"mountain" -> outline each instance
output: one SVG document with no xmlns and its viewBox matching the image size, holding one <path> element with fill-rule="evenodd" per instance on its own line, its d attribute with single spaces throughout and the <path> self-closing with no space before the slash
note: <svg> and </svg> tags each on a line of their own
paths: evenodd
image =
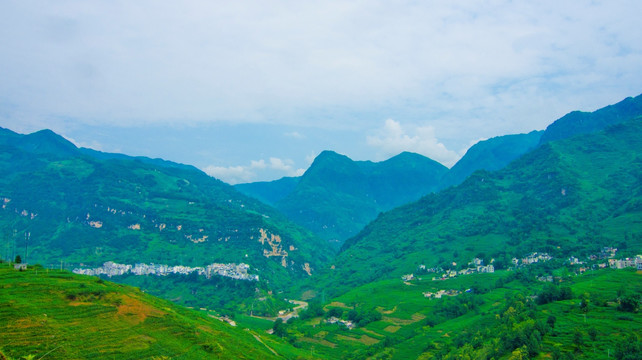
<svg viewBox="0 0 642 360">
<path fill-rule="evenodd" d="M 280 179 L 272 181 L 248 183 L 238 184 L 234 185 L 235 189 L 248 196 L 253 197 L 269 205 L 274 205 L 292 192 L 296 187 L 301 177 L 284 177 Z"/>
<path fill-rule="evenodd" d="M 616 104 L 604 107 L 594 112 L 589 112 L 575 111 L 570 113 L 559 119 L 547 127 L 540 140 L 541 144 L 551 141 L 562 139 L 581 134 L 589 133 L 601 130 L 611 125 L 627 121 L 641 116 L 642 112 L 642 94 L 635 97 L 629 97 Z"/>
<path fill-rule="evenodd" d="M 513 256 L 520 256 L 533 252 L 547 252 L 557 257 L 594 253 L 606 245 L 637 252 L 642 249 L 642 157 L 642 122 L 638 119 L 612 126 L 601 132 L 546 143 L 497 172 L 478 171 L 460 185 L 425 197 L 419 201 L 382 214 L 357 235 L 345 242 L 327 281 L 338 292 L 375 280 L 412 272 L 420 265 L 451 268 L 477 257 L 494 260 L 497 268 L 505 267 Z"/>
<path fill-rule="evenodd" d="M 541 131 L 533 131 L 527 134 L 520 134 L 500 136 L 479 142 L 472 146 L 466 153 L 444 176 L 439 187 L 444 188 L 462 183 L 471 174 L 478 170 L 482 170 L 495 171 L 503 168 L 516 159 L 538 146 L 543 132 Z"/>
<path fill-rule="evenodd" d="M 354 161 L 346 156 L 330 151 L 323 151 L 314 161 L 289 194 L 276 202 L 274 206 L 295 222 L 311 230 L 322 238 L 340 245 L 343 240 L 357 233 L 380 212 L 419 198 L 436 189 L 439 180 L 448 169 L 442 165 L 421 155 L 410 153 L 403 153 L 382 162 Z"/>
<path fill-rule="evenodd" d="M 0 134 L 0 195 L 2 206 L 0 210 L 0 227 L 2 235 L 2 257 L 9 258 L 19 254 L 30 263 L 38 263 L 58 266 L 61 262 L 70 267 L 96 267 L 109 260 L 125 264 L 148 263 L 191 266 L 203 266 L 213 263 L 249 263 L 251 272 L 267 282 L 271 288 L 282 290 L 296 280 L 308 277 L 334 254 L 326 242 L 287 220 L 274 209 L 241 194 L 232 187 L 207 175 L 194 167 L 154 159 L 130 157 L 79 149 L 63 138 L 47 130 L 23 136 L 4 129 Z"/>
<path fill-rule="evenodd" d="M 192 359 L 214 358 L 221 359 L 265 359 L 280 358 L 266 345 L 256 333 L 235 328 L 204 313 L 186 309 L 164 300 L 152 297 L 136 288 L 110 283 L 94 277 L 80 276 L 57 270 L 48 271 L 41 267 L 31 267 L 25 271 L 17 271 L 5 264 L 0 264 L 0 340 L 0 358 L 29 359 L 33 358 L 60 359 L 167 359 L 171 358 Z"/>
</svg>

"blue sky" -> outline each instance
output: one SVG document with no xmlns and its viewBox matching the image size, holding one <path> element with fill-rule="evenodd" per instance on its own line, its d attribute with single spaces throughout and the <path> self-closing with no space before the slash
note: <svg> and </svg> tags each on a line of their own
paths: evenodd
<svg viewBox="0 0 642 360">
<path fill-rule="evenodd" d="M 112 152 L 159 157 L 196 166 L 229 183 L 269 180 L 302 173 L 318 153 L 328 148 L 359 160 L 381 161 L 402 151 L 416 151 L 451 167 L 475 141 L 495 136 L 541 129 L 571 110 L 591 111 L 642 92 L 642 28 L 639 24 L 642 2 L 632 1 L 292 1 L 49 1 L 0 1 L 0 126 L 25 134 L 48 127 L 81 146 Z"/>
</svg>

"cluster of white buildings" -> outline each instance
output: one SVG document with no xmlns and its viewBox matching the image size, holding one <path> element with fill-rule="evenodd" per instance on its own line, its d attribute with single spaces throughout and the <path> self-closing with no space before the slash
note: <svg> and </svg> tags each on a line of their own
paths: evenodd
<svg viewBox="0 0 642 360">
<path fill-rule="evenodd" d="M 355 328 L 356 326 L 352 321 L 348 320 L 344 320 L 333 316 L 325 320 L 325 323 L 333 324 L 337 323 L 344 326 L 348 329 L 351 330 Z"/>
<path fill-rule="evenodd" d="M 243 263 L 238 264 L 230 263 L 226 264 L 216 263 L 211 264 L 205 267 L 192 267 L 180 265 L 176 266 L 171 266 L 163 264 L 150 264 L 138 263 L 133 266 L 128 264 L 120 264 L 111 261 L 104 263 L 102 267 L 85 269 L 77 268 L 73 270 L 74 273 L 94 276 L 105 275 L 109 277 L 129 274 L 138 275 L 148 275 L 165 276 L 171 274 L 177 274 L 188 275 L 195 272 L 200 276 L 204 276 L 208 278 L 214 275 L 229 277 L 235 279 L 242 280 L 255 281 L 259 281 L 259 276 L 255 274 L 249 274 L 248 272 L 250 265 Z"/>
<path fill-rule="evenodd" d="M 424 292 L 422 293 L 424 297 L 429 298 L 434 298 L 439 299 L 443 296 L 456 296 L 460 294 L 461 292 L 457 290 L 440 290 L 434 293 L 432 292 Z"/>
<path fill-rule="evenodd" d="M 588 257 L 589 261 L 593 262 L 592 267 L 604 268 L 609 267 L 615 269 L 635 268 L 638 270 L 642 270 L 642 255 L 638 255 L 634 258 L 628 258 L 614 259 L 615 255 L 618 250 L 617 248 L 608 247 L 604 247 L 598 255 L 593 254 Z M 574 256 L 568 258 L 569 265 L 583 265 L 587 263 L 581 260 Z M 590 269 L 588 263 L 585 267 L 580 267 L 578 272 L 582 273 Z M 608 262 L 595 262 L 601 259 L 608 259 Z"/>
<path fill-rule="evenodd" d="M 514 266 L 527 265 L 534 264 L 532 263 L 544 262 L 552 259 L 552 257 L 547 253 L 542 253 L 534 252 L 521 259 L 515 258 L 514 257 L 511 261 Z"/>
<path fill-rule="evenodd" d="M 638 270 L 642 270 L 642 255 L 638 255 L 634 258 L 614 259 L 608 259 L 609 267 L 616 269 L 622 269 L 632 267 Z"/>
</svg>

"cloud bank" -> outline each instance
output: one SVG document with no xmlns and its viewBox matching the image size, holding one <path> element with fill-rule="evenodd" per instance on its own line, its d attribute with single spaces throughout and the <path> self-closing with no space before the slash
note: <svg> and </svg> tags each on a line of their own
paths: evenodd
<svg viewBox="0 0 642 360">
<path fill-rule="evenodd" d="M 380 160 L 386 159 L 405 151 L 413 152 L 424 155 L 449 167 L 453 165 L 464 155 L 448 149 L 437 139 L 434 128 L 430 126 L 418 127 L 414 128 L 410 136 L 399 122 L 391 119 L 387 119 L 383 127 L 375 130 L 372 135 L 367 136 L 367 144 L 378 149 Z"/>
<path fill-rule="evenodd" d="M 541 129 L 566 113 L 578 109 L 590 111 L 642 92 L 642 34 L 639 23 L 641 0 L 514 1 L 506 0 L 438 1 L 270 1 L 216 2 L 201 0 L 174 2 L 157 0 L 13 1 L 0 1 L 0 125 L 22 133 L 48 128 L 90 145 L 96 136 L 86 135 L 88 126 L 100 133 L 115 133 L 116 128 L 234 126 L 283 127 L 276 132 L 296 142 L 300 153 L 318 153 L 320 141 L 339 147 L 333 149 L 352 157 L 369 158 L 367 150 L 378 149 L 382 155 L 404 145 L 449 164 L 462 149 L 476 139 Z M 249 165 L 252 158 L 295 158 L 284 151 L 286 145 L 265 136 L 237 134 L 228 151 L 243 154 L 242 146 L 254 154 L 232 164 L 219 159 L 195 159 L 200 164 L 210 164 L 241 179 L 248 172 L 266 174 Z M 365 134 L 387 119 L 393 119 L 400 125 L 397 138 L 371 133 L 368 142 L 356 141 L 353 133 Z M 315 130 L 345 134 L 343 144 L 315 137 Z M 144 140 L 132 153 L 163 153 Z M 100 138 L 106 149 L 115 146 Z"/>
<path fill-rule="evenodd" d="M 264 159 L 251 161 L 249 165 L 245 166 L 229 166 L 225 167 L 212 165 L 206 167 L 202 170 L 211 176 L 233 185 L 235 184 L 255 181 L 257 177 L 261 177 L 265 175 L 264 173 L 270 173 L 277 174 L 274 178 L 285 176 L 300 176 L 304 173 L 305 169 L 300 169 L 294 168 L 294 162 L 289 159 L 283 159 L 272 157 L 266 162 Z"/>
</svg>

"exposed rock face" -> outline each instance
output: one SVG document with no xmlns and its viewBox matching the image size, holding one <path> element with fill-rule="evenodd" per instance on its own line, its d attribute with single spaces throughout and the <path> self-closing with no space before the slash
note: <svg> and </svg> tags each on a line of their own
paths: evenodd
<svg viewBox="0 0 642 360">
<path fill-rule="evenodd" d="M 259 229 L 261 235 L 259 241 L 263 246 L 267 241 L 268 249 L 264 249 L 263 254 L 266 257 L 282 257 L 281 264 L 283 267 L 287 267 L 287 262 L 288 252 L 285 250 L 283 248 L 282 240 L 280 236 L 276 234 L 270 234 L 269 237 L 266 229 Z"/>
</svg>

